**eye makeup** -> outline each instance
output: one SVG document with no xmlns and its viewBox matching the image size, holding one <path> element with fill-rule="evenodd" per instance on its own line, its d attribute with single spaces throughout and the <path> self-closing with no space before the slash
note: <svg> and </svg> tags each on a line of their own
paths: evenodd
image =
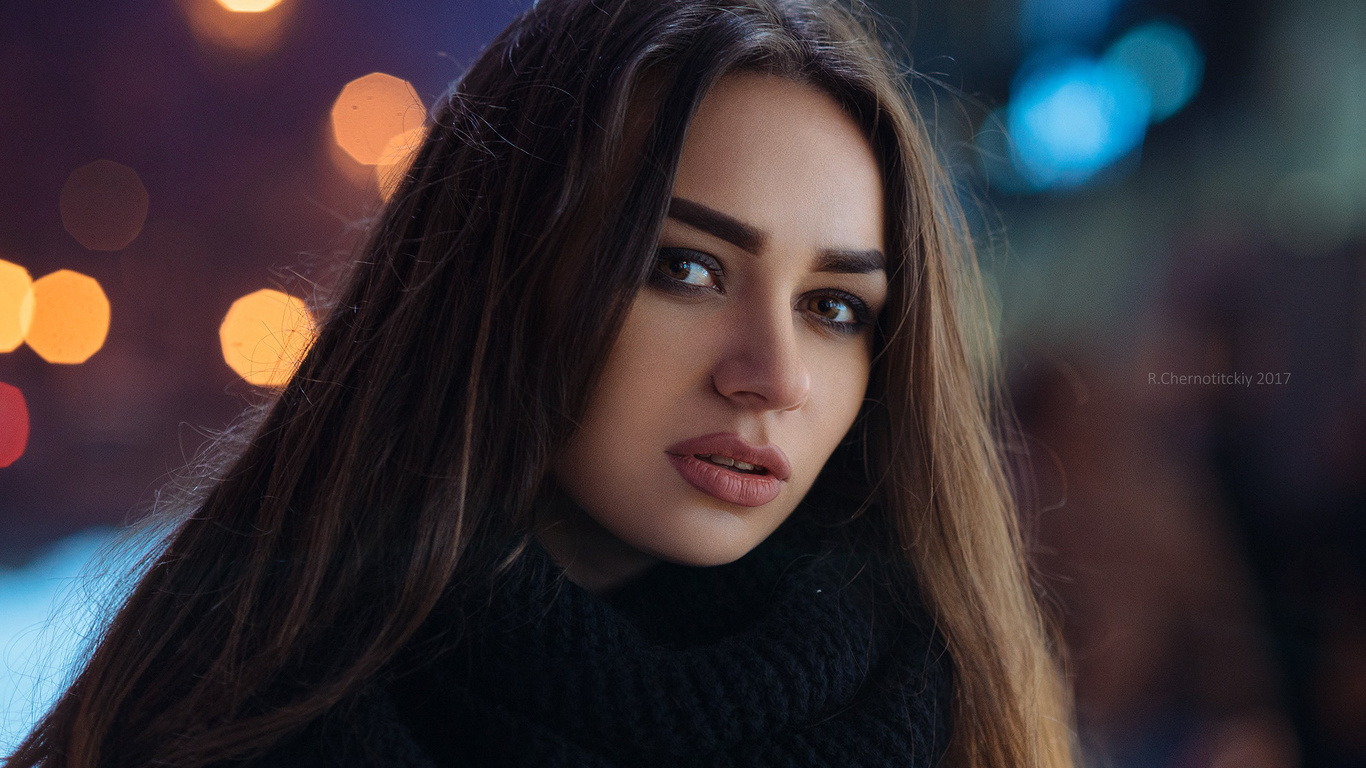
<svg viewBox="0 0 1366 768">
<path fill-rule="evenodd" d="M 706 292 L 726 293 L 722 282 L 724 271 L 718 260 L 708 254 L 692 249 L 676 247 L 658 248 L 654 267 L 649 274 L 649 282 L 651 286 L 667 293 L 684 296 L 693 296 Z M 844 334 L 856 334 L 875 324 L 876 319 L 867 302 L 852 293 L 835 289 L 822 289 L 803 295 L 797 305 L 807 310 L 817 323 L 834 332 Z M 851 320 L 842 321 L 828 317 L 825 313 L 831 309 L 842 304 L 852 316 Z"/>
</svg>

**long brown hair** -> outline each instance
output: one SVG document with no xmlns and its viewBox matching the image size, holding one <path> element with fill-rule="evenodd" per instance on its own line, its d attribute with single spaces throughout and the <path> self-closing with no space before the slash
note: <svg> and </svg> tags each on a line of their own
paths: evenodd
<svg viewBox="0 0 1366 768">
<path fill-rule="evenodd" d="M 798 80 L 831 93 L 866 131 L 884 173 L 891 289 L 865 409 L 839 458 L 857 463 L 868 514 L 886 550 L 909 562 L 953 659 L 955 699 L 949 766 L 1071 766 L 1071 714 L 1049 634 L 1038 611 L 990 421 L 995 408 L 991 347 L 968 331 L 981 286 L 956 203 L 900 76 L 857 13 L 815 0 L 540 0 L 498 36 L 438 106 L 417 160 L 387 208 L 306 358 L 242 450 L 189 514 L 113 620 L 74 683 L 9 761 L 15 768 L 207 764 L 263 752 L 382 674 L 446 592 L 474 589 L 507 564 L 507 545 L 526 538 L 553 451 L 570 436 L 630 303 L 650 270 L 690 118 L 708 89 L 729 71 L 758 70 Z"/>
</svg>

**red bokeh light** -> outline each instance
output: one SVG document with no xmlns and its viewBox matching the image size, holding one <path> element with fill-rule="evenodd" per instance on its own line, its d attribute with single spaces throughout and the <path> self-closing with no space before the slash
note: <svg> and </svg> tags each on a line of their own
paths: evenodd
<svg viewBox="0 0 1366 768">
<path fill-rule="evenodd" d="M 30 431 L 30 419 L 26 401 L 20 388 L 0 381 L 0 468 L 8 467 L 24 454 Z"/>
</svg>

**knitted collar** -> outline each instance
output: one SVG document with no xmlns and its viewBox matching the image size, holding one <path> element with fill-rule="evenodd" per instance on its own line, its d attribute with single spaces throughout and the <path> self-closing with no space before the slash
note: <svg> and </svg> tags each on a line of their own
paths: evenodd
<svg viewBox="0 0 1366 768">
<path fill-rule="evenodd" d="M 543 548 L 533 543 L 511 575 L 478 612 L 463 640 L 390 689 L 390 696 L 422 748 L 441 764 L 592 765 L 931 765 L 947 741 L 949 674 L 941 643 L 923 618 L 907 621 L 893 610 L 878 570 L 852 553 L 824 543 L 814 528 L 795 515 L 763 543 L 734 563 L 705 569 L 661 563 L 621 591 L 606 597 L 591 594 L 569 581 Z"/>
</svg>

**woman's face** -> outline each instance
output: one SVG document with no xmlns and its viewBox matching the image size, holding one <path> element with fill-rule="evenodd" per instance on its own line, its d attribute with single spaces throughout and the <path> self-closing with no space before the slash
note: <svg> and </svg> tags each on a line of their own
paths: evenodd
<svg viewBox="0 0 1366 768">
<path fill-rule="evenodd" d="M 874 326 L 887 295 L 882 183 L 873 151 L 856 123 L 825 92 L 773 76 L 744 73 L 726 77 L 703 100 L 688 133 L 651 280 L 635 299 L 578 431 L 556 458 L 553 474 L 565 493 L 587 513 L 588 520 L 562 520 L 541 538 L 571 574 L 607 588 L 658 558 L 687 565 L 716 565 L 736 560 L 761 542 L 793 512 L 859 413 L 869 377 Z"/>
</svg>

